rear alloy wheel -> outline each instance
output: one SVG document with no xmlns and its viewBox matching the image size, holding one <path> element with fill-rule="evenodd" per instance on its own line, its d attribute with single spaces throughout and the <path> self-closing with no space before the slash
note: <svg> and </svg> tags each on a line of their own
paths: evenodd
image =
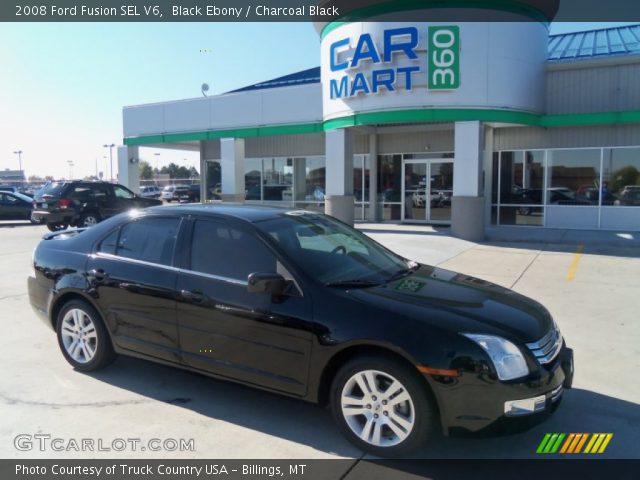
<svg viewBox="0 0 640 480">
<path fill-rule="evenodd" d="M 83 214 L 79 222 L 81 227 L 89 227 L 93 226 L 97 224 L 101 221 L 101 219 L 100 215 L 94 212 L 88 212 L 84 214 Z"/>
<path fill-rule="evenodd" d="M 72 300 L 65 305 L 58 314 L 56 331 L 60 348 L 65 358 L 74 368 L 84 371 L 91 371 L 100 369 L 111 363 L 116 357 L 108 334 L 97 312 L 86 302 L 79 300 Z"/>
<path fill-rule="evenodd" d="M 363 357 L 347 364 L 338 373 L 332 385 L 331 397 L 332 409 L 339 426 L 348 439 L 362 450 L 380 456 L 391 457 L 405 455 L 419 446 L 426 438 L 436 416 L 429 396 L 417 372 L 412 372 L 404 365 L 394 360 L 381 357 Z"/>
<path fill-rule="evenodd" d="M 47 223 L 47 227 L 50 231 L 54 232 L 62 230 L 68 228 L 68 224 L 62 223 Z"/>
</svg>

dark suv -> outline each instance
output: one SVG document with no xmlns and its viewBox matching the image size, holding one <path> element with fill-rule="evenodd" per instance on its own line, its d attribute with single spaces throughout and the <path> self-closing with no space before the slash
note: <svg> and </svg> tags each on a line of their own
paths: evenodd
<svg viewBox="0 0 640 480">
<path fill-rule="evenodd" d="M 32 220 L 41 223 L 46 223 L 49 230 L 54 231 L 64 229 L 71 225 L 82 227 L 94 225 L 104 219 L 124 211 L 135 208 L 143 208 L 163 204 L 160 200 L 140 197 L 122 185 L 100 182 L 72 181 L 51 182 L 37 192 L 34 198 Z"/>
</svg>

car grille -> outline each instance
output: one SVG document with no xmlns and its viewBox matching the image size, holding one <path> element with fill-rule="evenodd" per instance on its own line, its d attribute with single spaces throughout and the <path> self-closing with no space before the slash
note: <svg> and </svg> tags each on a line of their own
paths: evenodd
<svg viewBox="0 0 640 480">
<path fill-rule="evenodd" d="M 562 347 L 563 341 L 562 335 L 555 325 L 554 328 L 537 342 L 527 343 L 526 345 L 531 351 L 541 365 L 550 363 L 555 359 Z"/>
</svg>

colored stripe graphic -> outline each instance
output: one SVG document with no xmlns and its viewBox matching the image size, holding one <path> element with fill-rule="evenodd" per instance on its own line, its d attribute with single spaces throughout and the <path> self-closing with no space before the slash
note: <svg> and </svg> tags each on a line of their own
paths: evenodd
<svg viewBox="0 0 640 480">
<path fill-rule="evenodd" d="M 574 454 L 575 453 L 580 453 L 585 443 L 589 436 L 589 434 L 583 433 L 581 439 L 576 447 Z"/>
<path fill-rule="evenodd" d="M 536 453 L 543 453 L 545 447 L 551 435 L 550 433 L 547 433 L 543 438 L 536 451 Z"/>
<path fill-rule="evenodd" d="M 557 452 L 562 442 L 566 435 L 565 433 L 547 433 L 540 444 L 537 450 L 537 453 L 552 454 Z"/>
<path fill-rule="evenodd" d="M 611 433 L 596 433 L 592 434 L 586 433 L 572 433 L 568 434 L 562 433 L 546 433 L 536 451 L 536 453 L 543 454 L 552 454 L 556 453 L 565 454 L 577 454 L 581 453 L 590 454 L 603 454 L 614 435 Z M 583 452 L 583 447 L 586 442 L 586 447 Z"/>
</svg>

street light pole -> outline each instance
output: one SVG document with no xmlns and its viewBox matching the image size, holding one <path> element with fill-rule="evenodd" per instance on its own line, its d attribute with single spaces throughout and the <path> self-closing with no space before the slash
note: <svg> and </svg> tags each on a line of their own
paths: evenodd
<svg viewBox="0 0 640 480">
<path fill-rule="evenodd" d="M 113 144 L 104 144 L 103 147 L 108 148 L 109 148 L 110 168 L 110 180 L 113 184 L 113 172 L 112 153 L 112 148 L 115 147 L 115 144 L 111 143 Z"/>
</svg>

